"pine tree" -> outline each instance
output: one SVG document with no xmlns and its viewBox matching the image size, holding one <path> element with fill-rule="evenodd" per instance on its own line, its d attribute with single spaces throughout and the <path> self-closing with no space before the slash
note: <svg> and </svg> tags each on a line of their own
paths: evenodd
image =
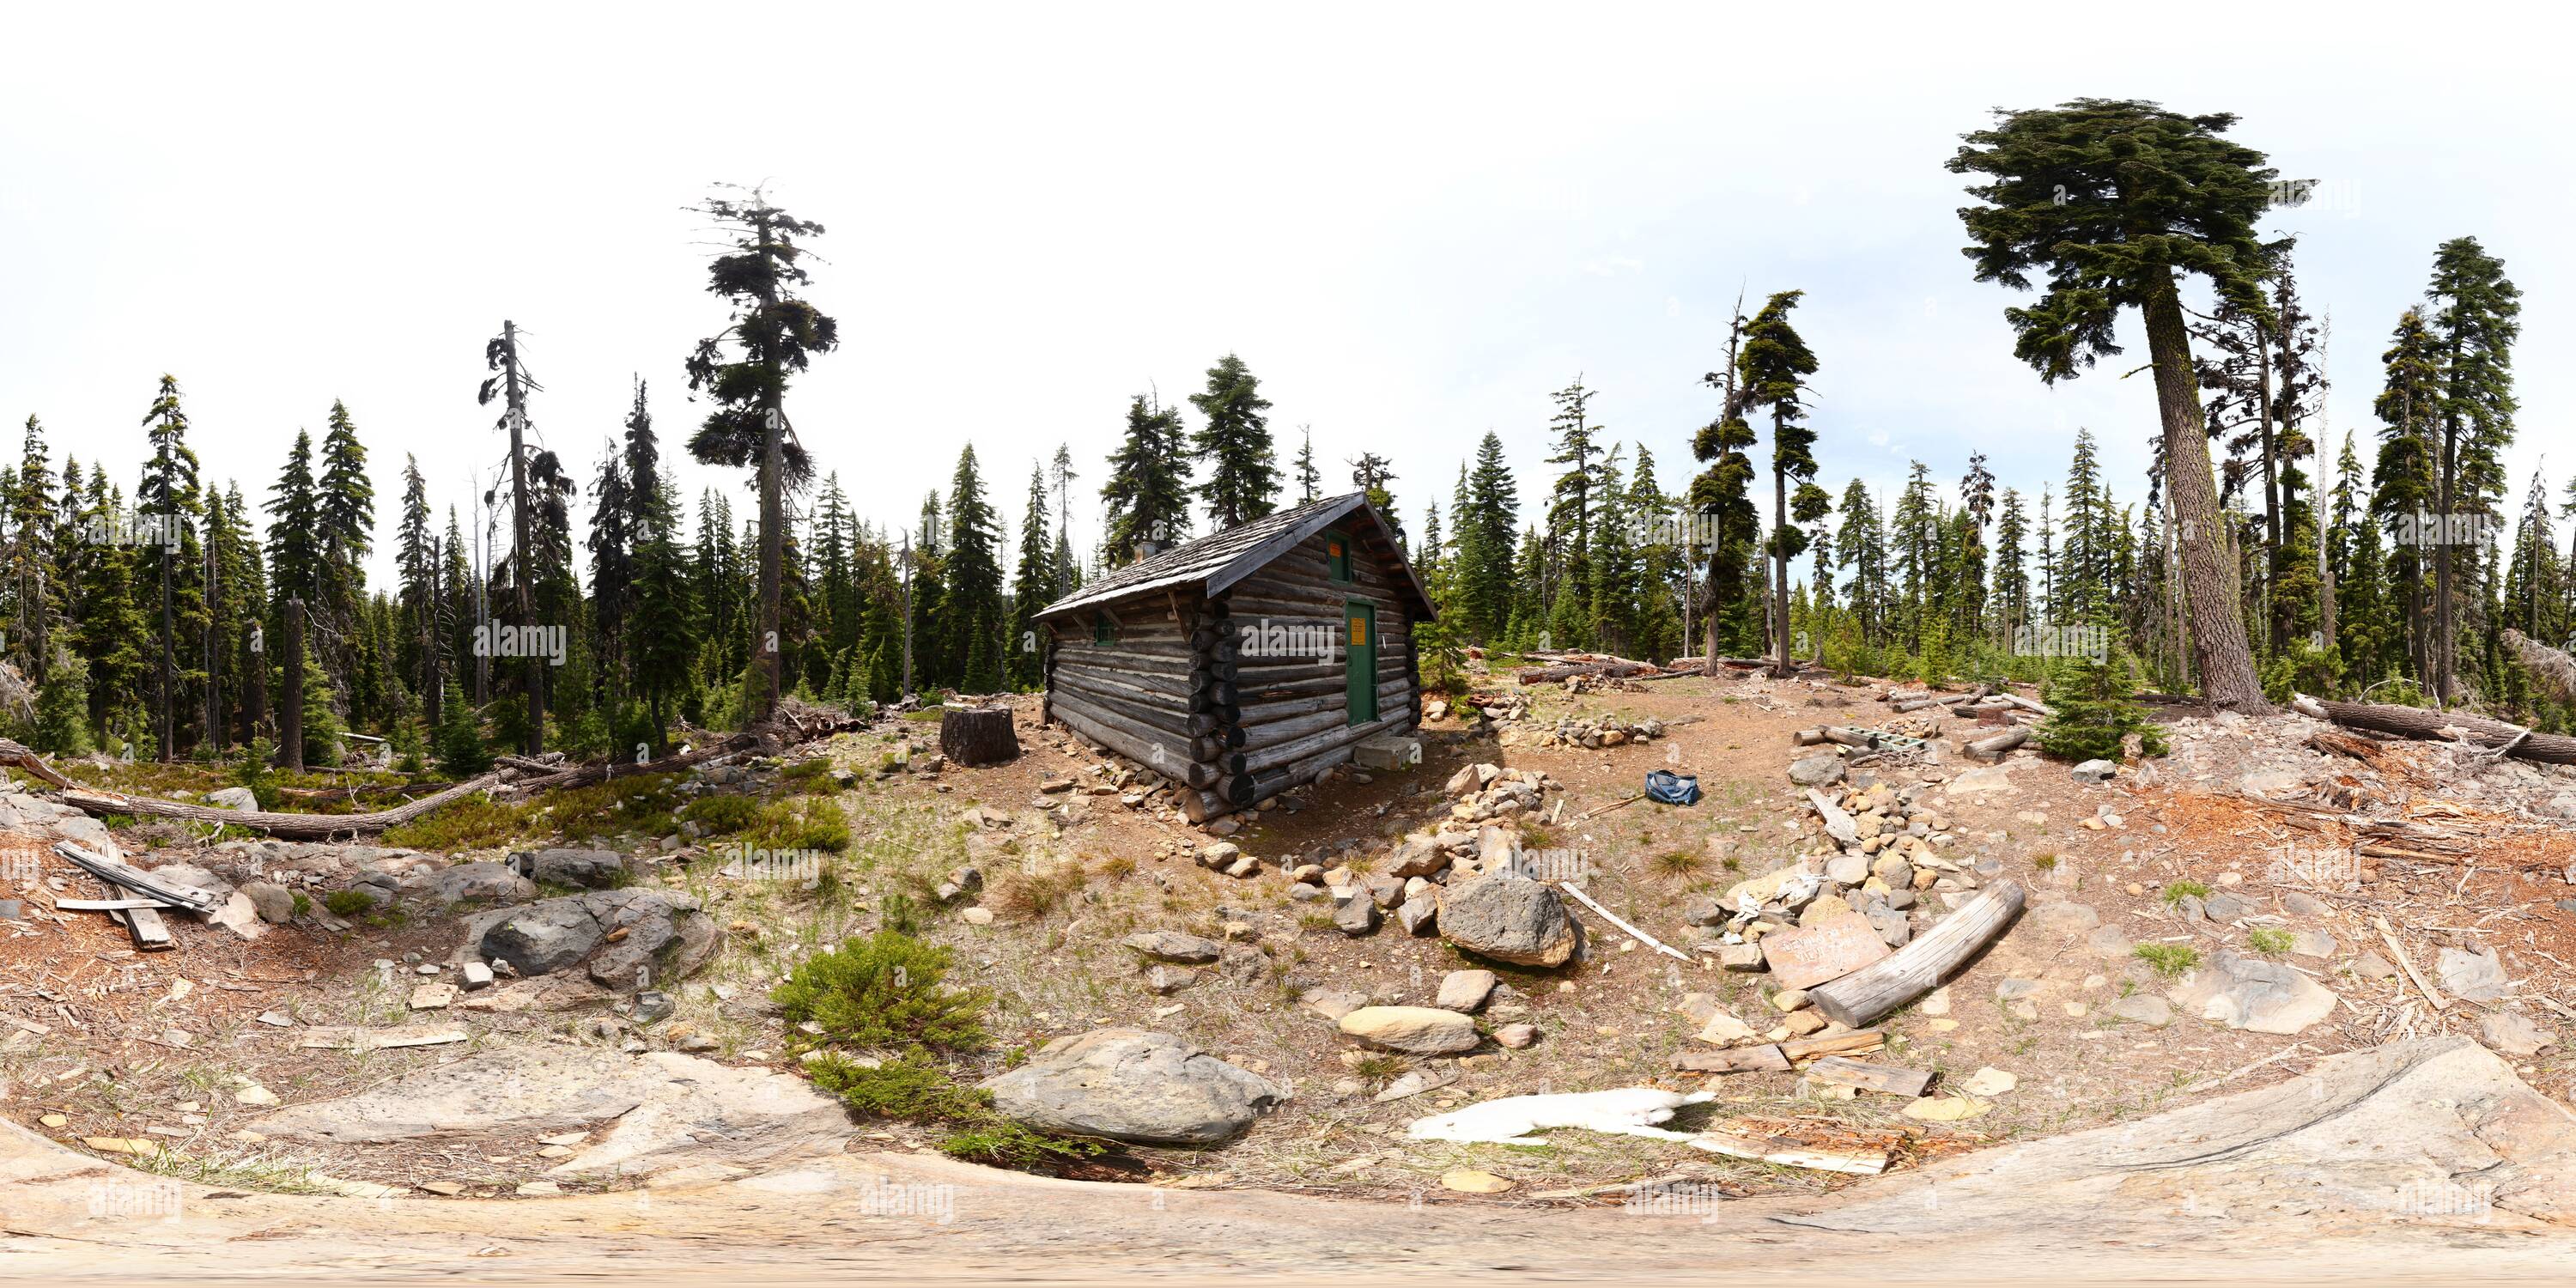
<svg viewBox="0 0 2576 1288">
<path fill-rule="evenodd" d="M 1295 474 L 1300 490 L 1301 504 L 1318 500 L 1321 475 L 1314 458 L 1311 437 L 1311 426 L 1301 426 L 1301 447 L 1295 462 Z"/>
<path fill-rule="evenodd" d="M 1774 293 L 1745 330 L 1739 373 L 1747 407 L 1769 409 L 1773 426 L 1774 528 L 1765 546 L 1773 566 L 1772 640 L 1775 676 L 1788 676 L 1794 668 L 1788 598 L 1789 562 L 1805 549 L 1806 533 L 1793 520 L 1812 520 L 1829 502 L 1812 481 L 1818 469 L 1813 455 L 1814 431 L 1805 424 L 1807 380 L 1819 367 L 1815 356 L 1787 317 L 1804 296 L 1800 290 Z M 1798 514 L 1791 504 L 1789 480 L 1800 481 Z"/>
<path fill-rule="evenodd" d="M 1519 525 L 1517 482 L 1505 459 L 1501 439 L 1490 429 L 1480 442 L 1473 468 L 1465 475 L 1464 498 L 1453 510 L 1457 549 L 1457 577 L 1467 639 L 1482 644 L 1498 644 L 1510 628 L 1515 593 L 1514 548 Z"/>
<path fill-rule="evenodd" d="M 2505 487 L 2500 457 L 2512 439 L 2515 404 L 2510 352 L 2519 335 L 2520 291 L 2504 274 L 2503 265 L 2472 236 L 2447 240 L 2438 250 L 2427 296 L 2433 310 L 2427 329 L 2439 370 L 2434 415 L 2439 433 L 2435 454 L 2434 513 L 2451 526 L 2463 518 L 2493 521 Z M 2457 529 L 2447 526 L 2434 550 L 2434 690 L 2445 706 L 2459 698 L 2456 678 L 2461 594 L 2454 588 L 2461 575 Z M 2471 559 L 2466 566 L 2473 577 L 2477 564 Z"/>
<path fill-rule="evenodd" d="M 176 717 L 181 700 L 177 662 L 182 624 L 203 625 L 202 600 L 184 615 L 177 602 L 191 593 L 182 569 L 195 569 L 199 553 L 194 528 L 202 509 L 198 458 L 186 442 L 188 423 L 175 377 L 165 374 L 160 380 L 158 395 L 143 419 L 152 450 L 136 495 L 137 507 L 150 522 L 138 525 L 137 537 L 153 547 L 158 603 L 158 628 L 155 644 L 158 666 L 154 705 L 160 760 L 170 760 L 176 756 Z"/>
<path fill-rule="evenodd" d="M 1758 519 L 1749 493 L 1754 470 L 1748 452 L 1757 439 L 1744 416 L 1747 392 L 1738 385 L 1738 366 L 1745 319 L 1739 299 L 1731 324 L 1726 364 L 1719 370 L 1705 374 L 1701 381 L 1723 395 L 1718 417 L 1695 433 L 1693 455 L 1706 466 L 1687 491 L 1690 506 L 1708 525 L 1708 627 L 1705 669 L 1714 675 L 1719 655 L 1758 648 L 1751 569 Z"/>
<path fill-rule="evenodd" d="M 967 692 L 990 693 L 1004 689 L 1001 633 L 1005 619 L 998 519 L 986 496 L 971 443 L 962 450 L 952 482 L 948 512 L 949 551 L 945 571 L 945 623 L 951 633 L 947 651 L 960 683 Z"/>
<path fill-rule="evenodd" d="M 1239 357 L 1229 352 L 1207 371 L 1207 389 L 1189 399 L 1207 420 L 1191 439 L 1195 457 L 1210 466 L 1210 476 L 1195 490 L 1208 509 L 1212 529 L 1220 531 L 1271 513 L 1279 490 L 1279 476 L 1265 414 L 1272 405 L 1258 394 L 1259 383 Z"/>
<path fill-rule="evenodd" d="M 2252 713 L 2270 709 L 2255 669 L 2209 458 L 2178 274 L 2205 275 L 2221 298 L 2258 312 L 2264 253 L 2254 227 L 2269 202 L 2273 172 L 2262 153 L 2222 138 L 2236 119 L 2227 113 L 2186 117 L 2146 102 L 2078 99 L 2051 110 L 1998 111 L 1995 127 L 1969 133 L 1948 169 L 1987 177 L 1968 191 L 1981 204 L 1961 209 L 1979 279 L 2030 290 L 2034 271 L 2048 274 L 2048 291 L 2037 305 L 2005 310 L 2017 337 L 2016 354 L 2052 385 L 2117 352 L 2113 326 L 2120 309 L 2136 308 L 2143 319 L 2159 404 L 2164 482 L 2178 527 L 2199 682 L 2213 704 Z"/>
<path fill-rule="evenodd" d="M 800 240 L 823 235 L 826 229 L 769 204 L 757 187 L 737 198 L 713 197 L 699 209 L 726 231 L 734 249 L 710 264 L 708 291 L 728 301 L 733 313 L 728 328 L 700 341 L 685 364 L 691 390 L 707 392 L 716 405 L 690 440 L 690 452 L 700 463 L 753 470 L 759 494 L 758 618 L 751 635 L 762 678 L 755 717 L 766 717 L 779 701 L 785 679 L 781 642 L 788 491 L 801 488 L 812 472 L 809 457 L 792 433 L 783 406 L 790 377 L 808 370 L 812 356 L 837 348 L 837 322 L 796 294 L 809 281 Z"/>
<path fill-rule="evenodd" d="M 1143 543 L 1174 543 L 1186 539 L 1190 529 L 1184 434 L 1177 411 L 1154 404 L 1143 394 L 1131 399 L 1124 439 L 1109 461 L 1110 473 L 1100 492 L 1108 509 L 1104 545 L 1113 567 L 1135 560 Z"/>
<path fill-rule="evenodd" d="M 2393 534 L 2389 560 L 2390 577 L 2404 588 L 2399 612 L 2411 675 L 2425 690 L 2438 691 L 2436 645 L 2426 579 L 2425 540 L 2439 522 L 2431 512 L 2438 491 L 2438 471 L 2431 433 L 2437 413 L 2439 361 L 2430 331 L 2420 310 L 2409 309 L 2402 314 L 2382 361 L 2386 381 L 2373 409 L 2384 425 L 2373 477 L 2372 515 Z"/>
<path fill-rule="evenodd" d="M 1035 616 L 1055 600 L 1053 549 L 1048 533 L 1047 514 L 1049 499 L 1044 469 L 1033 462 L 1012 595 L 1013 614 L 1009 633 L 1006 674 L 1010 688 L 1033 691 L 1043 685 L 1046 629 Z"/>
</svg>

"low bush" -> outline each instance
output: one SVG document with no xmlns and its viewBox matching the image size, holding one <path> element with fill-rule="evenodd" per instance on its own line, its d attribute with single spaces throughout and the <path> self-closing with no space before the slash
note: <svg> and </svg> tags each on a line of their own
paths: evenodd
<svg viewBox="0 0 2576 1288">
<path fill-rule="evenodd" d="M 889 929 L 852 941 L 803 961 L 772 993 L 789 1025 L 818 1024 L 823 1043 L 861 1048 L 966 1051 L 980 1049 L 990 1041 L 979 1020 L 992 999 L 984 989 L 950 991 L 940 986 L 952 959 L 949 950 Z"/>
</svg>

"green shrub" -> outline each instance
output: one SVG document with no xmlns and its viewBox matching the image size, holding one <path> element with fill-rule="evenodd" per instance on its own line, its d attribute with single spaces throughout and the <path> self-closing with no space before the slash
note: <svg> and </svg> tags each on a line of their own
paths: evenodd
<svg viewBox="0 0 2576 1288">
<path fill-rule="evenodd" d="M 964 1161 L 1019 1170 L 1038 1169 L 1097 1156 L 1105 1150 L 1099 1142 L 1084 1139 L 1052 1137 L 1007 1120 L 998 1119 L 984 1124 L 958 1129 L 940 1143 L 941 1152 Z"/>
<path fill-rule="evenodd" d="M 980 1049 L 990 1041 L 979 1020 L 992 998 L 987 990 L 946 991 L 940 985 L 951 962 L 950 950 L 889 930 L 809 958 L 771 992 L 789 1025 L 818 1024 L 823 1042 L 851 1047 L 961 1051 Z"/>
<path fill-rule="evenodd" d="M 804 796 L 771 803 L 761 808 L 756 821 L 743 833 L 746 844 L 774 851 L 799 850 L 844 851 L 852 838 L 846 814 L 834 798 L 818 796 Z"/>
<path fill-rule="evenodd" d="M 440 720 L 434 738 L 437 764 L 443 773 L 460 780 L 473 778 L 487 771 L 494 760 L 483 739 L 475 713 L 468 704 L 459 684 L 452 679 L 443 692 Z"/>
<path fill-rule="evenodd" d="M 753 825 L 762 816 L 763 804 L 753 798 L 736 795 L 714 795 L 702 797 L 688 804 L 679 814 L 680 820 L 696 823 L 705 835 L 727 835 L 741 831 Z"/>
<path fill-rule="evenodd" d="M 816 1086 L 838 1097 L 855 1112 L 870 1117 L 913 1121 L 974 1122 L 994 1118 L 989 1092 L 961 1084 L 927 1061 L 910 1055 L 871 1068 L 835 1053 L 821 1056 L 804 1066 Z"/>
<path fill-rule="evenodd" d="M 276 753 L 276 746 L 265 736 L 253 738 L 247 747 L 242 761 L 233 768 L 234 784 L 251 789 L 261 811 L 274 811 L 282 800 L 277 777 L 272 768 Z"/>
<path fill-rule="evenodd" d="M 2257 952 L 2267 956 L 2279 956 L 2290 951 L 2294 941 L 2293 936 L 2287 931 L 2269 927 L 2258 927 L 2249 931 L 2248 940 L 2250 946 Z"/>
<path fill-rule="evenodd" d="M 2178 906 L 2186 896 L 2205 898 L 2211 894 L 2211 888 L 2200 881 L 2188 879 L 2179 879 L 2164 886 L 2160 897 L 2170 906 Z"/>
<path fill-rule="evenodd" d="M 2134 955 L 2147 963 L 2161 975 L 2173 977 L 2199 965 L 2200 957 L 2197 950 L 2187 945 L 2175 944 L 2144 944 L 2134 947 Z"/>
<path fill-rule="evenodd" d="M 330 892 L 324 899 L 325 908 L 335 915 L 343 917 L 355 916 L 371 910 L 375 905 L 375 898 L 363 891 L 353 888 Z"/>
</svg>

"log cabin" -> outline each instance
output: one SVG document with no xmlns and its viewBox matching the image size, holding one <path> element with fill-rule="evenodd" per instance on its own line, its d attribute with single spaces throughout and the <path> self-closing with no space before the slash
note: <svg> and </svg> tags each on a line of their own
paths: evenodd
<svg viewBox="0 0 2576 1288">
<path fill-rule="evenodd" d="M 1095 580 L 1036 615 L 1046 632 L 1044 715 L 1094 745 L 1125 756 L 1172 780 L 1187 816 L 1201 822 L 1246 808 L 1352 759 L 1360 744 L 1414 730 L 1421 714 L 1414 626 L 1437 617 L 1392 528 L 1361 492 L 1304 504 L 1146 557 Z"/>
</svg>

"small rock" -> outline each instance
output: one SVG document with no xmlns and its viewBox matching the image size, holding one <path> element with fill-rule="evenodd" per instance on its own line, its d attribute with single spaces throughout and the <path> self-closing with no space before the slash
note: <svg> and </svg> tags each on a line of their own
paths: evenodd
<svg viewBox="0 0 2576 1288">
<path fill-rule="evenodd" d="M 2514 1056 L 2529 1056 L 2558 1041 L 2560 1035 L 2518 1012 L 2505 1010 L 2489 1013 L 2479 1020 L 2479 1033 L 2482 1041 L 2490 1048 L 2502 1054 Z"/>
<path fill-rule="evenodd" d="M 409 1000 L 409 1008 L 415 1010 L 443 1009 L 453 1004 L 459 991 L 454 985 L 442 982 L 434 982 L 421 985 L 412 991 Z"/>
<path fill-rule="evenodd" d="M 1790 766 L 1789 775 L 1792 782 L 1803 787 L 1822 787 L 1843 781 L 1846 770 L 1845 762 L 1838 755 L 1820 754 L 1799 759 Z"/>
<path fill-rule="evenodd" d="M 1373 1046 L 1415 1055 L 1455 1054 L 1471 1050 L 1480 1042 L 1472 1020 L 1457 1012 L 1424 1007 L 1366 1006 L 1344 1015 L 1339 1022 L 1340 1031 Z"/>
<path fill-rule="evenodd" d="M 989 909 L 979 905 L 966 908 L 961 914 L 964 920 L 970 924 L 980 926 L 991 925 L 995 919 L 994 913 Z"/>
<path fill-rule="evenodd" d="M 2018 1075 L 1989 1066 L 1982 1066 L 1971 1075 L 1957 1088 L 1965 1095 L 1982 1099 L 1988 1099 L 2013 1091 L 2018 1084 Z"/>
<path fill-rule="evenodd" d="M 2173 1018 L 2172 1006 L 2165 998 L 2150 994 L 2135 994 L 2114 1000 L 2105 1007 L 2105 1014 L 2118 1019 L 2159 1029 L 2169 1025 Z"/>
<path fill-rule="evenodd" d="M 1361 937 L 1372 933 L 1381 925 L 1378 905 L 1366 896 L 1355 896 L 1341 902 L 1334 910 L 1333 916 L 1336 927 L 1349 937 Z"/>
<path fill-rule="evenodd" d="M 1221 942 L 1168 929 L 1131 935 L 1122 941 L 1125 947 L 1158 960 L 1183 964 L 1204 964 L 1216 962 L 1225 949 Z"/>
<path fill-rule="evenodd" d="M 1472 1014 L 1483 1007 L 1499 982 L 1495 972 L 1478 969 L 1449 971 L 1442 979 L 1435 1003 L 1439 1008 Z"/>
<path fill-rule="evenodd" d="M 1461 1167 L 1452 1169 L 1442 1174 L 1441 1183 L 1444 1188 L 1464 1193 L 1487 1194 L 1504 1192 L 1513 1188 L 1514 1182 L 1479 1169 Z"/>
</svg>

